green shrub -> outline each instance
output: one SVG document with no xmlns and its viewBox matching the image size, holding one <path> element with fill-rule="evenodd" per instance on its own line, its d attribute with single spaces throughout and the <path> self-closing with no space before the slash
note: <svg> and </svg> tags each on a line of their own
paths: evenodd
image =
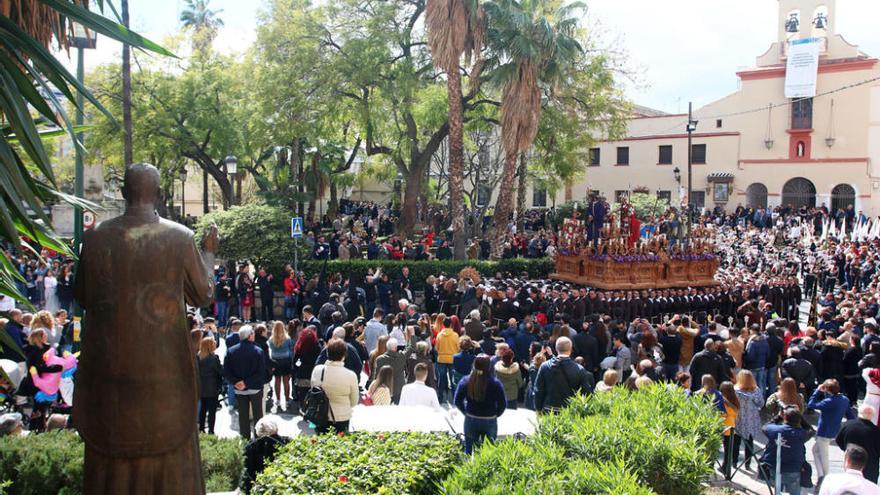
<svg viewBox="0 0 880 495">
<path fill-rule="evenodd" d="M 14 482 L 7 489 L 8 494 L 33 495 L 55 494 L 64 495 L 80 494 L 82 490 L 84 447 L 78 436 L 71 431 L 56 431 L 43 434 L 14 437 L 5 437 L 0 443 L 0 478 Z"/>
<path fill-rule="evenodd" d="M 523 271 L 528 273 L 530 279 L 542 279 L 546 278 L 555 271 L 555 263 L 551 258 L 529 259 L 519 258 L 494 261 L 465 260 L 461 261 L 419 261 L 369 260 L 335 260 L 327 262 L 327 273 L 334 273 L 338 272 L 355 280 L 361 280 L 366 276 L 368 269 L 380 267 L 383 273 L 388 273 L 392 280 L 399 277 L 401 269 L 405 266 L 409 267 L 413 290 L 423 290 L 428 276 L 437 275 L 442 272 L 454 277 L 465 267 L 472 267 L 479 271 L 483 277 L 494 277 L 497 273 L 508 274 L 517 279 Z M 324 263 L 322 261 L 310 260 L 305 262 L 300 262 L 300 267 L 307 276 L 320 273 Z"/>
<path fill-rule="evenodd" d="M 12 481 L 4 493 L 12 495 L 42 495 L 49 494 L 76 495 L 82 493 L 84 447 L 78 435 L 73 431 L 61 430 L 43 434 L 4 438 L 0 445 L 0 479 Z M 240 439 L 223 439 L 203 434 L 200 438 L 203 471 L 209 491 L 230 491 L 236 489 L 243 465 Z"/>
<path fill-rule="evenodd" d="M 640 485 L 636 477 L 630 473 L 622 462 L 596 463 L 566 457 L 564 449 L 550 442 L 520 441 L 509 438 L 478 450 L 472 459 L 456 468 L 453 474 L 448 477 L 441 486 L 441 492 L 450 495 L 477 494 L 484 495 L 529 494 L 542 493 L 546 494 L 619 495 L 653 495 L 653 491 Z"/>
<path fill-rule="evenodd" d="M 231 438 L 222 438 L 212 435 L 200 434 L 200 449 L 203 474 L 208 492 L 232 491 L 238 487 L 243 468 L 243 445 L 239 437 Z"/>
<path fill-rule="evenodd" d="M 359 432 L 342 436 L 330 435 L 296 437 L 276 455 L 275 461 L 258 476 L 253 493 L 265 495 L 280 495 L 310 493 L 333 494 L 347 494 L 384 493 L 396 495 L 434 493 L 436 484 L 445 478 L 461 458 L 461 447 L 456 439 L 445 434 L 409 433 L 402 432 L 382 434 Z"/>
<path fill-rule="evenodd" d="M 720 445 L 722 426 L 721 418 L 711 406 L 703 401 L 689 399 L 678 390 L 671 390 L 664 385 L 660 384 L 632 393 L 620 387 L 609 393 L 591 395 L 574 399 L 564 411 L 557 415 L 542 417 L 533 441 L 550 443 L 560 446 L 569 457 L 609 462 L 622 458 L 642 483 L 646 484 L 659 494 L 684 495 L 702 493 L 701 483 L 712 471 L 712 462 Z"/>
<path fill-rule="evenodd" d="M 202 239 L 209 227 L 214 223 L 218 227 L 220 238 L 218 257 L 230 261 L 248 260 L 256 265 L 269 267 L 274 273 L 280 274 L 284 264 L 293 262 L 296 244 L 290 235 L 291 212 L 285 208 L 253 203 L 240 206 L 236 206 L 226 210 L 212 212 L 202 217 L 196 226 L 197 238 Z M 301 261 L 308 251 L 301 240 L 298 242 Z"/>
<path fill-rule="evenodd" d="M 611 392 L 575 397 L 559 414 L 539 416 L 536 435 L 522 442 L 507 440 L 484 446 L 467 462 L 460 466 L 442 485 L 443 492 L 452 495 L 471 494 L 490 495 L 512 493 L 582 494 L 689 495 L 702 493 L 701 483 L 712 471 L 712 462 L 720 445 L 722 422 L 714 408 L 702 401 L 688 399 L 680 390 L 656 385 L 633 394 L 620 387 Z"/>
</svg>

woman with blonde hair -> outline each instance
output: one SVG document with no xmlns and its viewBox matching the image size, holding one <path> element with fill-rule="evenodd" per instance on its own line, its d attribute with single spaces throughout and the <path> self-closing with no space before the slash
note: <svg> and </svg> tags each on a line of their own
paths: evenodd
<svg viewBox="0 0 880 495">
<path fill-rule="evenodd" d="M 280 410 L 281 397 L 284 397 L 284 408 L 288 410 L 291 399 L 291 386 L 290 382 L 292 373 L 293 363 L 292 358 L 294 345 L 282 321 L 275 321 L 272 328 L 271 337 L 268 342 L 269 354 L 273 368 L 274 384 L 274 395 L 278 400 Z M 282 393 L 282 384 L 283 386 L 283 396 Z"/>
<path fill-rule="evenodd" d="M 198 416 L 199 431 L 204 432 L 207 424 L 207 433 L 214 435 L 214 429 L 218 404 L 218 397 L 222 386 L 223 370 L 219 357 L 215 354 L 216 342 L 213 337 L 208 336 L 201 339 L 197 356 L 199 379 L 199 390 L 200 404 Z"/>
<path fill-rule="evenodd" d="M 55 318 L 51 312 L 47 310 L 43 310 L 36 313 L 31 325 L 32 330 L 35 329 L 44 329 L 47 336 L 47 344 L 53 348 L 57 346 L 61 338 L 61 332 L 56 329 Z"/>
<path fill-rule="evenodd" d="M 603 380 L 596 387 L 596 392 L 607 392 L 612 390 L 614 386 L 618 384 L 619 378 L 619 374 L 617 370 L 612 368 L 606 370 L 603 375 Z"/>
<path fill-rule="evenodd" d="M 762 427 L 760 412 L 764 404 L 762 391 L 758 388 L 756 380 L 751 371 L 744 369 L 739 371 L 736 377 L 735 391 L 740 403 L 740 409 L 736 419 L 736 434 L 740 436 L 744 444 L 746 460 L 745 466 L 748 470 L 751 465 L 751 459 L 755 456 L 754 447 L 754 441 Z M 738 460 L 739 448 L 734 454 L 734 461 Z"/>
<path fill-rule="evenodd" d="M 63 369 L 61 365 L 47 365 L 43 357 L 50 348 L 48 341 L 48 334 L 46 328 L 34 328 L 28 336 L 27 341 L 28 345 L 24 349 L 26 360 L 27 373 L 20 384 L 17 394 L 33 400 L 34 406 L 33 412 L 30 416 L 30 431 L 42 432 L 45 428 L 46 419 L 50 413 L 51 402 L 40 402 L 36 396 L 39 391 L 34 383 L 33 375 L 41 376 L 46 373 L 60 373 Z"/>
<path fill-rule="evenodd" d="M 391 405 L 392 392 L 394 379 L 392 366 L 386 365 L 381 367 L 376 373 L 376 377 L 368 388 L 368 398 L 366 403 L 379 406 L 386 405 Z"/>
<path fill-rule="evenodd" d="M 783 379 L 778 390 L 769 396 L 765 404 L 765 406 L 773 416 L 779 415 L 787 407 L 796 407 L 800 413 L 804 413 L 805 405 L 803 397 L 798 393 L 797 384 L 794 379 L 788 377 Z"/>
</svg>

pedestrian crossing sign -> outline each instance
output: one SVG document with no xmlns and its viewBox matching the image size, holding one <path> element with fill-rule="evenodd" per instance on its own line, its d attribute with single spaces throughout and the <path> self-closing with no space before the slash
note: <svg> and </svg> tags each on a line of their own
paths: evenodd
<svg viewBox="0 0 880 495">
<path fill-rule="evenodd" d="M 303 234 L 303 228 L 302 217 L 292 217 L 291 222 L 291 237 L 296 239 L 297 238 L 302 238 Z"/>
</svg>

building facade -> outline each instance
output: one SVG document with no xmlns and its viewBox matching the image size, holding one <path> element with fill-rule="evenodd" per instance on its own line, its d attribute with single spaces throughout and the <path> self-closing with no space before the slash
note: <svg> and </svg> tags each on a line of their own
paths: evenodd
<svg viewBox="0 0 880 495">
<path fill-rule="evenodd" d="M 880 215 L 880 80 L 879 60 L 863 53 L 835 32 L 835 0 L 779 0 L 779 37 L 764 54 L 758 56 L 754 67 L 739 71 L 739 91 L 693 111 L 698 124 L 693 136 L 693 154 L 691 203 L 704 208 L 722 207 L 730 211 L 738 205 L 771 207 L 782 204 L 837 207 L 852 205 L 870 215 Z M 556 203 L 585 197 L 588 190 L 596 190 L 611 199 L 634 190 L 646 190 L 677 205 L 687 200 L 687 114 L 659 114 L 638 109 L 629 123 L 627 137 L 618 141 L 603 142 L 592 149 L 583 180 L 567 191 L 556 191 Z M 785 88 L 788 41 L 813 37 L 821 39 L 816 94 L 813 98 L 785 99 Z"/>
</svg>

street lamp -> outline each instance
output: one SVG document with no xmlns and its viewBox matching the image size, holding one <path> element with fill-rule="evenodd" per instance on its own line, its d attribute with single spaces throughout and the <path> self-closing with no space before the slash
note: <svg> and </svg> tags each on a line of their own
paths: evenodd
<svg viewBox="0 0 880 495">
<path fill-rule="evenodd" d="M 692 171 L 693 150 L 692 139 L 692 135 L 696 130 L 698 121 L 693 118 L 692 103 L 689 103 L 688 118 L 686 129 L 688 137 L 687 189 L 687 237 L 690 237 L 692 218 Z"/>
<path fill-rule="evenodd" d="M 680 185 L 681 181 L 681 172 L 679 168 L 675 167 L 673 171 L 675 181 Z"/>
<path fill-rule="evenodd" d="M 232 203 L 235 204 L 238 194 L 240 194 L 240 185 L 236 194 L 234 181 L 237 179 L 237 158 L 233 155 L 228 155 L 225 159 L 226 171 L 230 176 L 230 180 L 234 182 L 231 183 L 231 187 L 233 194 Z"/>
<path fill-rule="evenodd" d="M 77 80 L 82 85 L 84 81 L 84 49 L 96 49 L 97 32 L 86 28 L 78 23 L 73 23 L 73 32 L 72 44 L 77 50 Z M 84 170 L 81 146 L 75 146 L 75 188 L 74 192 L 75 196 L 82 199 L 84 195 Z M 74 205 L 74 253 L 79 256 L 83 233 L 83 207 Z M 75 122 L 76 126 L 81 127 L 84 123 L 84 98 L 82 92 L 77 90 Z M 79 305 L 74 301 L 74 316 L 82 316 L 82 311 Z M 77 141 L 82 145 L 84 138 L 83 133 L 79 131 L 76 135 Z"/>
<path fill-rule="evenodd" d="M 179 178 L 181 182 L 181 221 L 185 220 L 186 216 L 185 211 L 186 206 L 185 199 L 185 188 L 187 175 L 187 171 L 185 166 L 181 166 L 178 173 Z"/>
<path fill-rule="evenodd" d="M 77 47 L 77 79 L 82 84 L 84 80 L 84 49 L 96 49 L 97 32 L 86 28 L 78 23 L 74 23 L 73 30 L 72 46 Z M 75 146 L 75 196 L 82 199 L 84 195 L 84 170 L 81 146 Z M 74 250 L 78 255 L 81 243 L 83 230 L 83 209 L 79 206 L 74 207 Z M 76 93 L 77 104 L 75 122 L 77 126 L 82 126 L 84 122 L 83 107 L 84 109 L 83 95 L 80 91 Z M 79 131 L 76 136 L 77 141 L 83 142 L 83 134 Z"/>
</svg>

